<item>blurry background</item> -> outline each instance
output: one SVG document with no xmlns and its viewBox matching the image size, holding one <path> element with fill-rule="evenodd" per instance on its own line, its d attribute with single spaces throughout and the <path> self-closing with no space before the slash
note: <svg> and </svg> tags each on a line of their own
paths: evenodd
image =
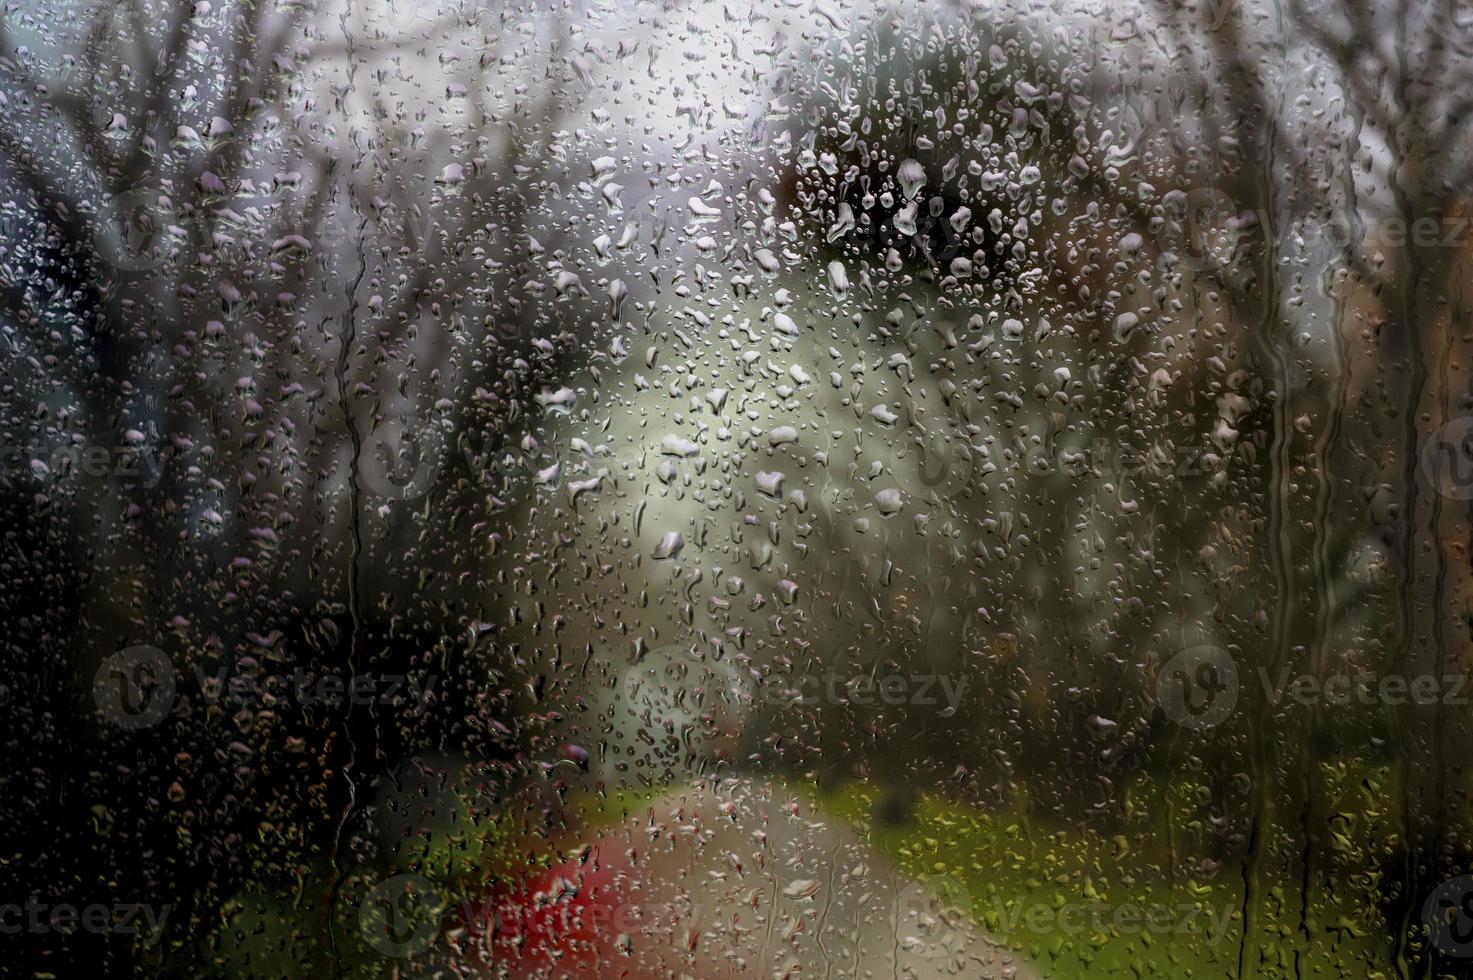
<svg viewBox="0 0 1473 980">
<path fill-rule="evenodd" d="M 1050 976 L 1455 976 L 1471 953 L 1467 839 L 1469 514 L 1473 475 L 1466 279 L 1473 18 L 1455 5 L 566 3 L 127 3 L 9 3 L 0 35 L 0 252 L 5 753 L 3 895 L 45 902 L 171 904 L 157 942 L 106 932 L 23 931 L 10 940 L 22 969 L 61 976 L 88 962 L 117 973 L 365 975 L 475 969 L 449 928 L 420 959 L 388 957 L 362 942 L 354 917 L 377 881 L 412 871 L 453 897 L 475 896 L 664 793 L 704 780 L 748 780 L 805 794 L 907 870 L 962 882 L 979 922 Z M 996 910 L 1091 901 L 1227 909 L 1225 936 L 1009 934 Z"/>
</svg>

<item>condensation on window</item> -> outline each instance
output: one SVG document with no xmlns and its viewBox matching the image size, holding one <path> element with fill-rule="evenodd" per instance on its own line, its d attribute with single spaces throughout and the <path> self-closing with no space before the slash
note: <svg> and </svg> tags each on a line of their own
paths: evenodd
<svg viewBox="0 0 1473 980">
<path fill-rule="evenodd" d="M 1473 429 L 1471 358 L 1473 15 L 1458 5 L 1243 0 L 858 1 L 11 0 L 0 14 L 0 701 L 6 740 L 0 770 L 0 944 L 18 976 L 665 978 L 1461 977 L 1473 962 L 1473 829 L 1470 817 Z"/>
</svg>

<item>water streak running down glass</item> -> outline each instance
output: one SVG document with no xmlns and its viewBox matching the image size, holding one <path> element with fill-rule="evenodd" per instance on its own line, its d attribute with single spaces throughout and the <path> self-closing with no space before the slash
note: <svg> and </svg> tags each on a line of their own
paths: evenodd
<svg viewBox="0 0 1473 980">
<path fill-rule="evenodd" d="M 1473 645 L 1473 143 L 1473 14 L 1457 4 L 1282 1 L 569 0 L 565 2 L 16 0 L 0 11 L 0 389 L 0 815 L 0 960 L 18 976 L 657 978 L 1452 978 L 1473 975 Z"/>
</svg>

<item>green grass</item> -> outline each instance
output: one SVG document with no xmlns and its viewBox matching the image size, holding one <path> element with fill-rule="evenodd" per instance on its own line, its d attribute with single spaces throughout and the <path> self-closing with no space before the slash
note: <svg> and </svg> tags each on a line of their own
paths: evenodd
<svg viewBox="0 0 1473 980">
<path fill-rule="evenodd" d="M 855 827 L 910 874 L 960 882 L 970 897 L 971 915 L 991 936 L 1001 939 L 1052 978 L 1236 977 L 1242 931 L 1243 878 L 1239 859 L 1214 857 L 1192 803 L 1201 781 L 1186 771 L 1171 777 L 1141 778 L 1128 787 L 1125 824 L 1109 834 L 1031 814 L 1025 799 L 1002 811 L 983 811 L 930 795 L 923 798 L 905 827 L 877 826 L 871 817 L 880 789 L 856 782 L 828 794 L 805 790 L 817 805 Z M 1318 856 L 1305 937 L 1300 927 L 1300 882 L 1260 874 L 1260 926 L 1267 939 L 1245 953 L 1260 977 L 1277 978 L 1299 976 L 1374 978 L 1393 976 L 1389 935 L 1376 898 L 1379 864 L 1393 851 L 1392 814 L 1386 806 L 1389 769 L 1340 763 L 1321 767 L 1322 800 L 1329 800 L 1326 845 Z M 1148 908 L 1158 917 L 1148 926 L 1143 923 Z"/>
</svg>

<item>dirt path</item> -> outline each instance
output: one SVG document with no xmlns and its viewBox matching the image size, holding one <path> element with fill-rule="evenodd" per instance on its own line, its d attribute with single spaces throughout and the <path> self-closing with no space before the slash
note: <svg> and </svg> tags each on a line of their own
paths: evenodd
<svg viewBox="0 0 1473 980">
<path fill-rule="evenodd" d="M 967 894 L 945 876 L 919 881 L 901 871 L 852 830 L 814 811 L 809 804 L 770 784 L 734 781 L 673 792 L 644 807 L 636 817 L 603 830 L 582 855 L 538 878 L 525 893 L 501 895 L 468 927 L 467 939 L 486 976 L 593 978 L 835 978 L 1040 978 L 1038 971 L 982 934 L 971 919 Z"/>
</svg>

